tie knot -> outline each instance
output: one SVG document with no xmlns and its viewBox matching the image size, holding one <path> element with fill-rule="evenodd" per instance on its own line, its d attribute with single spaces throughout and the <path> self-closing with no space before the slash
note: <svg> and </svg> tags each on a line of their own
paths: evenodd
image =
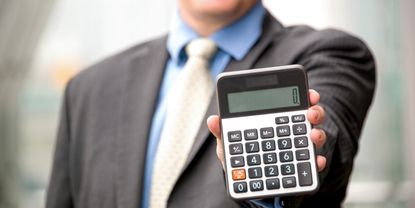
<svg viewBox="0 0 415 208">
<path fill-rule="evenodd" d="M 186 52 L 189 57 L 199 57 L 203 58 L 207 60 L 211 60 L 210 59 L 216 51 L 216 47 L 215 43 L 211 40 L 207 38 L 199 38 L 191 41 L 186 47 Z"/>
</svg>

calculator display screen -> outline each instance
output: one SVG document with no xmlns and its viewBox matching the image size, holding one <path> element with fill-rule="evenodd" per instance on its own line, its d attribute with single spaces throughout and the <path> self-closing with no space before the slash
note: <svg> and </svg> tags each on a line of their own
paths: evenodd
<svg viewBox="0 0 415 208">
<path fill-rule="evenodd" d="M 229 113 L 235 113 L 262 110 L 281 108 L 297 106 L 300 106 L 299 86 L 289 86 L 288 87 L 274 88 L 237 92 L 227 94 L 228 104 Z"/>
</svg>

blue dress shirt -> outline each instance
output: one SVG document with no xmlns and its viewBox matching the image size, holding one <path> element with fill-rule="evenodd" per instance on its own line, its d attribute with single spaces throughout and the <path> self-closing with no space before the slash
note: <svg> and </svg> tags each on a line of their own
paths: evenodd
<svg viewBox="0 0 415 208">
<path fill-rule="evenodd" d="M 178 74 L 183 67 L 187 59 L 184 48 L 190 41 L 200 36 L 188 26 L 181 18 L 177 11 L 173 19 L 172 27 L 167 40 L 167 49 L 170 56 L 167 62 L 165 72 L 159 94 L 155 113 L 152 119 L 152 123 L 149 135 L 146 157 L 142 203 L 142 207 L 148 207 L 151 188 L 151 180 L 153 169 L 153 165 L 158 144 L 163 126 L 164 120 L 166 114 L 167 104 L 166 99 L 168 92 L 175 80 Z M 243 59 L 259 38 L 262 32 L 262 23 L 265 12 L 265 10 L 260 0 L 245 16 L 235 22 L 208 37 L 216 43 L 218 50 L 212 59 L 210 64 L 212 79 L 214 80 L 217 75 L 223 71 L 232 58 L 239 60 Z M 268 203 L 262 200 L 253 200 L 254 203 L 267 207 L 279 207 L 279 198 L 272 203 Z"/>
</svg>

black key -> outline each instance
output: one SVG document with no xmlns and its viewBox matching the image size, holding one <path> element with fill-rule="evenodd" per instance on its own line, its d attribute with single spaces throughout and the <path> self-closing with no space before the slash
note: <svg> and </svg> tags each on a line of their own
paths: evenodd
<svg viewBox="0 0 415 208">
<path fill-rule="evenodd" d="M 258 178 L 262 177 L 262 169 L 260 167 L 257 167 L 253 168 L 249 168 L 248 171 L 249 178 Z"/>
<path fill-rule="evenodd" d="M 288 175 L 295 174 L 295 171 L 294 164 L 285 164 L 281 165 L 281 174 L 284 175 Z"/>
<path fill-rule="evenodd" d="M 269 151 L 277 149 L 275 147 L 275 141 L 273 140 L 265 140 L 267 141 L 262 141 L 262 150 L 265 151 Z"/>
<path fill-rule="evenodd" d="M 283 162 L 288 162 L 293 161 L 293 152 L 289 151 L 283 151 L 285 152 L 281 152 L 279 153 L 280 161 Z"/>
<path fill-rule="evenodd" d="M 291 188 L 296 186 L 296 181 L 295 177 L 286 177 L 282 178 L 282 183 L 284 188 Z"/>
<path fill-rule="evenodd" d="M 292 147 L 291 140 L 290 138 L 286 138 L 284 139 L 279 139 L 278 142 L 278 148 L 281 149 L 290 149 Z"/>
<path fill-rule="evenodd" d="M 306 125 L 304 124 L 294 124 L 293 127 L 293 134 L 295 135 L 299 135 L 306 134 L 307 132 Z"/>
<path fill-rule="evenodd" d="M 229 147 L 229 151 L 231 155 L 240 154 L 244 153 L 243 152 L 243 148 L 242 144 L 238 143 L 239 144 L 230 144 Z"/>
<path fill-rule="evenodd" d="M 265 139 L 266 138 L 273 138 L 274 136 L 274 131 L 272 127 L 269 127 L 265 128 L 261 128 L 260 131 L 261 138 Z"/>
<path fill-rule="evenodd" d="M 248 155 L 247 158 L 247 164 L 251 166 L 253 165 L 257 165 L 261 164 L 261 162 L 260 155 L 258 154 L 254 155 Z"/>
<path fill-rule="evenodd" d="M 293 115 L 291 118 L 292 122 L 301 122 L 305 121 L 305 115 L 303 114 L 299 114 L 301 115 Z"/>
<path fill-rule="evenodd" d="M 259 191 L 263 190 L 264 186 L 263 188 L 263 181 L 261 180 L 253 180 L 255 181 L 250 181 L 250 190 L 253 191 Z"/>
<path fill-rule="evenodd" d="M 263 156 L 263 160 L 265 164 L 270 164 L 275 163 L 277 162 L 277 158 L 276 153 L 265 153 Z"/>
<path fill-rule="evenodd" d="M 307 147 L 308 146 L 308 142 L 307 137 L 303 136 L 304 137 L 298 137 L 294 138 L 294 141 L 295 147 L 299 148 L 303 147 Z"/>
<path fill-rule="evenodd" d="M 312 179 L 311 166 L 309 162 L 304 162 L 302 163 L 298 163 L 297 165 L 299 181 L 299 185 L 302 186 L 308 186 L 312 185 Z"/>
<path fill-rule="evenodd" d="M 247 183 L 245 182 L 237 182 L 233 184 L 235 194 L 236 193 L 240 193 L 247 192 Z"/>
<path fill-rule="evenodd" d="M 259 151 L 259 143 L 257 142 L 249 142 L 245 143 L 246 152 L 248 153 L 257 152 Z"/>
<path fill-rule="evenodd" d="M 245 165 L 244 162 L 244 157 L 242 156 L 239 156 L 235 157 L 231 157 L 230 159 L 232 168 L 233 167 L 243 167 Z"/>
<path fill-rule="evenodd" d="M 275 164 L 274 166 L 268 166 L 264 167 L 265 176 L 270 177 L 274 176 L 278 176 L 278 168 Z"/>
<path fill-rule="evenodd" d="M 247 129 L 249 130 L 245 130 L 244 133 L 245 140 L 254 140 L 258 138 L 258 133 L 256 129 Z"/>
<path fill-rule="evenodd" d="M 271 190 L 272 189 L 278 189 L 280 188 L 280 184 L 279 179 L 267 179 L 266 181 L 266 185 L 267 189 Z"/>
<path fill-rule="evenodd" d="M 298 150 L 294 153 L 296 153 L 296 159 L 299 160 L 308 160 L 310 158 L 308 149 L 301 149 L 303 150 Z"/>
<path fill-rule="evenodd" d="M 285 124 L 289 122 L 289 117 L 287 116 L 284 116 L 280 117 L 276 117 L 275 120 L 276 124 Z"/>
<path fill-rule="evenodd" d="M 241 131 L 230 131 L 232 132 L 228 132 L 228 141 L 231 142 L 240 141 L 242 140 L 242 136 Z"/>
<path fill-rule="evenodd" d="M 278 137 L 289 136 L 290 134 L 290 126 L 288 125 L 283 125 L 285 126 L 280 126 L 276 128 L 277 134 Z"/>
</svg>

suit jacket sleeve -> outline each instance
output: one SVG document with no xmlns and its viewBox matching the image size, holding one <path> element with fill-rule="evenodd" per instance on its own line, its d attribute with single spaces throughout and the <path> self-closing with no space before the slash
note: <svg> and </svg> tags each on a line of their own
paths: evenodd
<svg viewBox="0 0 415 208">
<path fill-rule="evenodd" d="M 63 104 L 61 110 L 60 121 L 57 138 L 55 149 L 54 158 L 51 177 L 48 188 L 46 203 L 46 208 L 68 208 L 73 207 L 73 203 L 70 189 L 69 164 L 70 143 L 69 139 L 70 129 L 69 125 L 70 113 L 69 105 L 68 101 L 70 85 L 69 84 L 65 91 L 64 95 Z"/>
<path fill-rule="evenodd" d="M 327 136 L 327 140 L 323 148 L 318 150 L 318 154 L 326 156 L 327 160 L 327 165 L 324 171 L 320 173 L 320 179 L 321 189 L 312 197 L 305 197 L 302 206 L 309 207 L 319 207 L 324 204 L 329 205 L 325 207 L 338 207 L 345 195 L 349 177 L 353 167 L 353 161 L 358 149 L 358 141 L 365 118 L 373 97 L 375 85 L 375 67 L 374 60 L 369 50 L 363 42 L 357 38 L 340 31 L 334 30 L 323 30 L 317 34 L 308 38 L 308 43 L 297 62 L 305 66 L 308 76 L 310 89 L 315 89 L 321 94 L 320 104 L 325 110 L 326 116 L 324 122 L 316 128 L 323 128 Z"/>
</svg>

